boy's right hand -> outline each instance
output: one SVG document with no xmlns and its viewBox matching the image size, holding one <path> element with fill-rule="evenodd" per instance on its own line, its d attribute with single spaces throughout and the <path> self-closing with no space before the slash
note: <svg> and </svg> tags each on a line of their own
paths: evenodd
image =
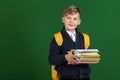
<svg viewBox="0 0 120 80">
<path fill-rule="evenodd" d="M 65 58 L 69 63 L 74 65 L 79 64 L 77 60 L 77 56 L 76 58 L 73 54 L 74 50 L 72 50 L 68 51 L 68 52 L 65 56 Z"/>
</svg>

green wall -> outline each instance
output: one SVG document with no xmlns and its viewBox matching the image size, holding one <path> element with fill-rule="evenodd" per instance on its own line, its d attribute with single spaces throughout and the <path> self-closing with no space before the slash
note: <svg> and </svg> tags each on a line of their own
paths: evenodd
<svg viewBox="0 0 120 80">
<path fill-rule="evenodd" d="M 81 10 L 81 16 L 82 22 L 78 29 L 80 30 L 78 31 L 84 32 L 89 34 L 91 38 L 91 48 L 97 48 L 100 50 L 101 60 L 99 64 L 94 64 L 90 65 L 92 69 L 91 80 L 120 80 L 119 74 L 120 70 L 120 60 L 119 56 L 120 56 L 119 50 L 120 40 L 120 4 L 119 6 L 120 1 L 118 0 L 0 0 L 0 80 L 43 80 L 41 79 L 47 80 L 51 80 L 51 75 L 50 66 L 48 63 L 49 46 L 51 38 L 53 37 L 53 34 L 61 29 L 63 24 L 62 25 L 61 19 L 63 12 L 63 11 L 65 7 L 70 5 L 74 5 L 78 6 Z"/>
</svg>

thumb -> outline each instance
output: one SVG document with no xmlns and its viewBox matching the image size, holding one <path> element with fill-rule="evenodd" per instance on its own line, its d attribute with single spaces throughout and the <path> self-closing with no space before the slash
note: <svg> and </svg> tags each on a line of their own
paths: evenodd
<svg viewBox="0 0 120 80">
<path fill-rule="evenodd" d="M 73 49 L 71 49 L 70 52 L 74 53 L 75 50 Z"/>
</svg>

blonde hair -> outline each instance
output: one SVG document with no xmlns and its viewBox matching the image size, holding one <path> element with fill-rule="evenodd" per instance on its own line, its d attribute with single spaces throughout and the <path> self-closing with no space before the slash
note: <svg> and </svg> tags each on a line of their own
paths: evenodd
<svg viewBox="0 0 120 80">
<path fill-rule="evenodd" d="M 66 9 L 65 7 L 64 14 L 62 15 L 66 16 L 67 14 L 74 15 L 74 14 L 79 13 L 80 16 L 80 11 L 78 7 L 71 5 L 73 6 L 68 6 Z"/>
</svg>

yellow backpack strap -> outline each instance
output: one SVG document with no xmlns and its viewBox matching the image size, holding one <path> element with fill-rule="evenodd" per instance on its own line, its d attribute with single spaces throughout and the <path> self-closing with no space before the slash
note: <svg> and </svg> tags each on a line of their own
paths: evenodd
<svg viewBox="0 0 120 80">
<path fill-rule="evenodd" d="M 57 42 L 58 46 L 61 46 L 63 42 L 63 40 L 61 32 L 58 32 L 54 34 L 55 40 Z"/>
<path fill-rule="evenodd" d="M 58 73 L 57 72 L 54 68 L 55 68 L 55 65 L 52 65 L 52 80 L 59 80 L 59 78 L 60 78 Z"/>
<path fill-rule="evenodd" d="M 63 42 L 63 40 L 61 32 L 58 32 L 54 34 L 55 40 L 58 46 L 61 46 Z M 57 72 L 54 68 L 55 68 L 55 65 L 53 65 L 51 66 L 52 72 L 52 80 L 59 80 L 59 78 L 60 78 L 58 73 Z"/>
<path fill-rule="evenodd" d="M 85 49 L 88 49 L 90 45 L 90 39 L 88 34 L 84 33 L 82 33 L 84 37 L 84 43 Z"/>
</svg>

